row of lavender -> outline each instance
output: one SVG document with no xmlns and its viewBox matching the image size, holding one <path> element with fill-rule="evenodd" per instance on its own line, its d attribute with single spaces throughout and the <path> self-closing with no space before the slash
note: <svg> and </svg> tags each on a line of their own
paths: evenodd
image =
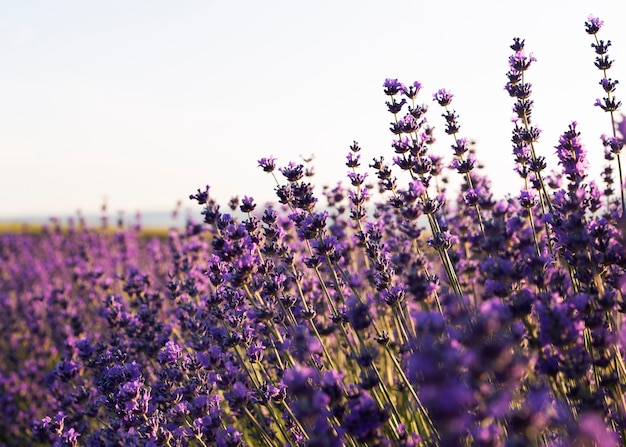
<svg viewBox="0 0 626 447">
<path fill-rule="evenodd" d="M 171 233 L 167 239 L 146 240 L 133 229 L 111 233 L 77 226 L 68 231 L 52 228 L 39 235 L 0 235 L 0 298 L 2 302 L 0 357 L 0 445 L 178 446 L 303 445 L 317 446 L 610 445 L 626 444 L 626 334 L 623 330 L 626 255 L 621 234 L 624 199 L 620 154 L 626 133 L 615 115 L 620 105 L 614 94 L 618 82 L 608 78 L 610 41 L 597 40 L 602 22 L 590 16 L 585 26 L 592 39 L 604 95 L 596 104 L 609 115 L 612 134 L 601 138 L 607 161 L 601 185 L 588 179 L 585 152 L 575 122 L 563 134 L 556 148 L 560 166 L 550 174 L 537 146 L 541 131 L 532 123 L 531 87 L 525 78 L 534 58 L 524 52 L 524 40 L 514 39 L 506 89 L 514 102 L 513 151 L 523 190 L 515 198 L 495 199 L 471 143 L 460 135 L 459 117 L 451 107 L 452 94 L 442 89 L 433 96 L 444 116 L 454 158 L 449 170 L 430 150 L 435 138 L 423 104 L 416 102 L 421 86 L 387 79 L 384 86 L 394 136 L 392 164 L 380 157 L 370 165 L 377 181 L 372 187 L 361 165 L 358 143 L 352 144 L 347 159 L 349 186 L 325 189 L 326 207 L 318 204 L 305 166 L 292 163 L 277 169 L 273 157 L 258 161 L 276 180 L 279 204 L 259 210 L 251 197 L 229 203 L 245 216 L 239 220 L 220 209 L 205 188 L 190 197 L 203 206 L 204 222 Z M 460 194 L 446 198 L 446 172 L 458 172 L 462 177 Z"/>
</svg>

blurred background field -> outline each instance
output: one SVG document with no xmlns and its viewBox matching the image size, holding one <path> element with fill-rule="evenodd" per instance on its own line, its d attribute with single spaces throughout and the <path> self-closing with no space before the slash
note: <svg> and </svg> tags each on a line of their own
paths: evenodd
<svg viewBox="0 0 626 447">
<path fill-rule="evenodd" d="M 62 216 L 58 217 L 42 216 L 30 216 L 0 219 L 0 233 L 41 233 L 44 227 L 57 226 L 62 229 L 66 229 L 70 226 L 82 225 L 94 229 L 105 229 L 110 232 L 120 229 L 138 228 L 143 236 L 151 236 L 166 237 L 171 228 L 182 229 L 188 219 L 193 218 L 192 213 L 173 216 L 171 212 L 149 212 L 144 214 L 131 216 L 120 215 L 114 216 L 107 216 L 104 222 L 102 216 L 93 215 L 83 216 Z M 199 213 L 194 219 L 199 221 Z"/>
</svg>

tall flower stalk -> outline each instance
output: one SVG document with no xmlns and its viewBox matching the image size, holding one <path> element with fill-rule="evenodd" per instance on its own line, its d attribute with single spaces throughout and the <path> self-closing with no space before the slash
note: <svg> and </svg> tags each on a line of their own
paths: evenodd
<svg viewBox="0 0 626 447">
<path fill-rule="evenodd" d="M 611 68 L 614 61 L 610 59 L 608 51 L 612 41 L 598 40 L 598 34 L 604 22 L 598 18 L 590 15 L 585 23 L 585 29 L 587 33 L 593 36 L 594 41 L 591 45 L 596 55 L 594 63 L 597 69 L 601 71 L 603 76 L 599 83 L 604 91 L 605 96 L 597 99 L 594 105 L 609 113 L 611 122 L 611 134 L 609 137 L 602 135 L 603 144 L 614 156 L 617 162 L 620 194 L 621 199 L 622 213 L 626 210 L 626 203 L 624 189 L 625 185 L 621 157 L 621 151 L 623 147 L 623 141 L 617 136 L 618 126 L 615 114 L 621 108 L 621 101 L 617 100 L 615 93 L 618 81 L 608 77 L 608 72 Z"/>
<path fill-rule="evenodd" d="M 449 110 L 453 95 L 445 89 L 441 89 L 433 95 L 433 100 L 439 104 L 444 110 L 443 116 L 446 122 L 445 133 L 452 136 L 455 142 L 451 146 L 455 157 L 451 165 L 458 173 L 464 176 L 466 184 L 466 190 L 463 198 L 465 203 L 469 206 L 474 208 L 482 236 L 486 238 L 485 231 L 479 203 L 480 195 L 485 193 L 484 191 L 476 190 L 473 183 L 471 174 L 474 169 L 477 162 L 470 152 L 470 142 L 465 138 L 460 138 L 458 134 L 460 129 L 460 125 L 458 121 L 458 116 L 455 110 Z"/>
<path fill-rule="evenodd" d="M 438 253 L 451 287 L 457 295 L 462 295 L 463 291 L 453 263 L 450 257 L 449 250 L 452 245 L 452 236 L 447 231 L 443 231 L 436 214 L 441 208 L 443 201 L 442 197 L 431 198 L 428 189 L 431 179 L 432 161 L 428 156 L 428 147 L 432 139 L 430 133 L 426 131 L 427 121 L 424 115 L 426 107 L 415 103 L 415 99 L 421 87 L 420 82 L 415 82 L 408 88 L 396 79 L 387 79 L 384 84 L 384 93 L 391 98 L 391 102 L 387 102 L 388 111 L 395 116 L 390 129 L 398 139 L 393 141 L 392 145 L 397 155 L 394 159 L 394 163 L 402 170 L 407 171 L 413 181 L 413 186 L 417 188 L 422 212 L 427 216 L 432 236 L 428 242 Z M 400 92 L 411 100 L 407 113 L 401 118 L 397 118 L 406 102 L 405 97 L 399 101 L 394 97 Z M 394 197 L 394 202 L 400 209 L 403 205 L 402 198 Z"/>
</svg>

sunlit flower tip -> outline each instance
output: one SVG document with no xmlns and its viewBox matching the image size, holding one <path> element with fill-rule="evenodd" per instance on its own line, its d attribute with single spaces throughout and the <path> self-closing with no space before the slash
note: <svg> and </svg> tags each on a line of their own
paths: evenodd
<svg viewBox="0 0 626 447">
<path fill-rule="evenodd" d="M 304 172 L 304 167 L 301 163 L 297 165 L 292 162 L 290 162 L 287 167 L 279 168 L 279 170 L 285 177 L 289 182 L 295 182 L 303 178 Z"/>
<path fill-rule="evenodd" d="M 359 152 L 361 151 L 361 147 L 360 147 L 358 142 L 357 141 L 353 141 L 353 144 L 348 148 L 353 152 Z"/>
<path fill-rule="evenodd" d="M 445 89 L 439 89 L 433 96 L 433 100 L 437 102 L 439 105 L 444 107 L 450 104 L 452 99 L 454 95 Z"/>
<path fill-rule="evenodd" d="M 410 99 L 414 99 L 417 95 L 421 89 L 422 87 L 421 83 L 417 81 L 416 80 L 413 84 L 408 87 L 402 85 L 401 89 L 401 93 L 405 96 Z"/>
<path fill-rule="evenodd" d="M 591 15 L 589 15 L 586 22 L 585 23 L 585 29 L 588 34 L 595 34 L 600 30 L 604 23 L 604 22 L 597 17 L 595 17 Z"/>
<path fill-rule="evenodd" d="M 272 157 L 266 158 L 265 157 L 258 160 L 258 165 L 264 170 L 262 171 L 270 173 L 275 170 L 276 166 L 275 164 L 276 158 Z"/>
<path fill-rule="evenodd" d="M 197 191 L 197 194 L 193 194 L 188 197 L 192 200 L 197 200 L 198 204 L 203 205 L 207 203 L 209 196 L 209 188 L 208 184 L 202 192 L 199 188 Z"/>
<path fill-rule="evenodd" d="M 397 79 L 393 79 L 387 78 L 384 82 L 383 86 L 384 88 L 384 93 L 388 96 L 393 96 L 399 92 L 402 85 Z"/>
<path fill-rule="evenodd" d="M 241 202 L 240 209 L 243 213 L 249 213 L 253 211 L 256 207 L 256 205 L 253 198 L 246 196 L 244 196 Z"/>
<path fill-rule="evenodd" d="M 516 37 L 514 38 L 513 39 L 513 44 L 510 45 L 510 48 L 514 51 L 520 51 L 524 49 L 525 39 L 521 39 L 521 38 Z"/>
</svg>

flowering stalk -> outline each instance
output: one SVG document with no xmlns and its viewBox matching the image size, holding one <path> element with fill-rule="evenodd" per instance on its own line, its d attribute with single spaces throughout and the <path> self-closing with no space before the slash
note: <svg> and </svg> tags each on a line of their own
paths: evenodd
<svg viewBox="0 0 626 447">
<path fill-rule="evenodd" d="M 618 124 L 616 121 L 615 112 L 619 110 L 622 102 L 617 100 L 614 93 L 619 82 L 608 77 L 608 70 L 611 68 L 614 61 L 609 59 L 608 50 L 611 44 L 610 40 L 607 41 L 599 40 L 597 35 L 601 28 L 604 22 L 598 18 L 590 15 L 585 23 L 585 29 L 587 33 L 593 36 L 595 42 L 591 44 L 597 56 L 594 63 L 597 69 L 602 71 L 603 77 L 599 83 L 601 85 L 606 96 L 601 99 L 597 99 L 594 105 L 609 113 L 611 122 L 611 129 L 612 133 L 611 137 L 602 136 L 604 146 L 614 154 L 617 161 L 622 210 L 622 214 L 626 208 L 626 201 L 624 191 L 624 180 L 621 159 L 621 151 L 623 147 L 623 143 L 617 136 Z"/>
<path fill-rule="evenodd" d="M 443 116 L 446 121 L 446 125 L 445 132 L 454 139 L 454 144 L 450 146 L 453 149 L 455 158 L 450 167 L 454 169 L 460 174 L 464 175 L 467 187 L 467 190 L 464 195 L 464 200 L 467 205 L 472 206 L 475 210 L 481 232 L 484 240 L 486 236 L 479 204 L 479 197 L 480 191 L 475 191 L 471 175 L 471 173 L 475 166 L 476 160 L 468 153 L 469 149 L 469 142 L 464 138 L 459 138 L 458 134 L 460 127 L 456 111 L 449 109 L 453 95 L 444 89 L 441 89 L 433 95 L 433 100 L 437 102 L 444 110 Z"/>
<path fill-rule="evenodd" d="M 310 196 L 310 192 L 303 193 L 306 189 L 297 183 L 302 175 L 300 166 L 290 164 L 281 170 L 291 185 L 277 187 L 277 192 L 282 202 L 289 206 L 303 236 L 310 257 L 306 264 L 314 271 L 326 300 L 332 319 L 337 321 L 341 333 L 349 352 L 348 359 L 355 359 L 359 357 L 359 350 L 369 349 L 366 342 L 361 338 L 357 328 L 363 329 L 371 325 L 379 338 L 383 333 L 375 321 L 368 314 L 367 305 L 357 292 L 353 290 L 356 301 L 354 305 L 357 312 L 354 320 L 350 318 L 351 327 L 356 331 L 358 345 L 356 345 L 341 317 L 340 313 L 322 275 L 321 269 L 323 259 L 331 277 L 332 287 L 339 297 L 339 303 L 350 303 L 344 295 L 339 277 L 348 278 L 338 262 L 341 256 L 341 251 L 336 238 L 325 236 L 325 215 L 316 225 L 313 210 L 315 199 Z M 425 416 L 419 400 L 413 390 L 413 395 L 417 405 L 417 422 L 423 433 L 430 432 L 427 416 Z M 397 410 L 383 381 L 379 380 L 378 385 L 387 403 L 397 415 Z M 387 349 L 387 354 L 391 357 L 394 367 L 401 370 L 401 366 L 394 357 L 394 353 Z M 266 168 L 270 162 L 265 158 L 258 162 L 268 172 L 274 171 Z M 367 374 L 366 369 L 357 361 L 357 367 L 362 373 Z M 383 402 L 377 395 L 372 395 L 382 407 Z M 304 212 L 298 216 L 296 208 L 301 208 Z M 411 389 L 411 384 L 403 377 L 406 386 Z M 299 286 L 301 297 L 304 303 L 304 296 Z M 305 303 L 305 309 L 309 308 Z"/>
<path fill-rule="evenodd" d="M 518 120 L 521 121 L 522 127 L 518 126 L 517 121 L 513 132 L 514 154 L 519 165 L 518 172 L 524 179 L 528 190 L 528 175 L 532 174 L 533 187 L 539 191 L 539 199 L 544 215 L 547 209 L 552 209 L 550 199 L 541 173 L 546 167 L 545 157 L 537 155 L 535 145 L 539 138 L 541 130 L 531 124 L 531 117 L 533 102 L 530 98 L 532 84 L 525 82 L 525 73 L 536 59 L 532 54 L 526 55 L 524 48 L 524 40 L 515 37 L 514 42 L 510 47 L 515 52 L 509 59 L 510 70 L 507 74 L 508 82 L 505 87 L 510 96 L 516 98 L 513 110 Z"/>
<path fill-rule="evenodd" d="M 430 198 L 427 189 L 429 185 L 432 162 L 427 156 L 427 142 L 431 140 L 431 136 L 423 132 L 419 133 L 426 122 L 426 118 L 421 118 L 427 109 L 423 106 L 415 105 L 414 100 L 422 85 L 417 82 L 408 88 L 395 79 L 387 79 L 384 84 L 385 95 L 392 97 L 392 102 L 387 104 L 388 109 L 394 116 L 394 120 L 391 124 L 391 131 L 399 137 L 392 144 L 396 152 L 402 156 L 394 157 L 394 162 L 400 169 L 408 171 L 413 181 L 419 180 L 420 186 L 419 197 L 431 229 L 432 237 L 429 243 L 438 253 L 451 286 L 457 295 L 463 295 L 462 289 L 448 251 L 452 244 L 450 235 L 443 231 L 435 215 L 441 206 L 442 200 Z M 404 98 L 399 102 L 393 97 L 401 92 L 412 100 L 412 105 L 405 116 L 399 120 L 397 116 L 406 102 Z M 396 198 L 399 207 L 403 203 Z"/>
</svg>

